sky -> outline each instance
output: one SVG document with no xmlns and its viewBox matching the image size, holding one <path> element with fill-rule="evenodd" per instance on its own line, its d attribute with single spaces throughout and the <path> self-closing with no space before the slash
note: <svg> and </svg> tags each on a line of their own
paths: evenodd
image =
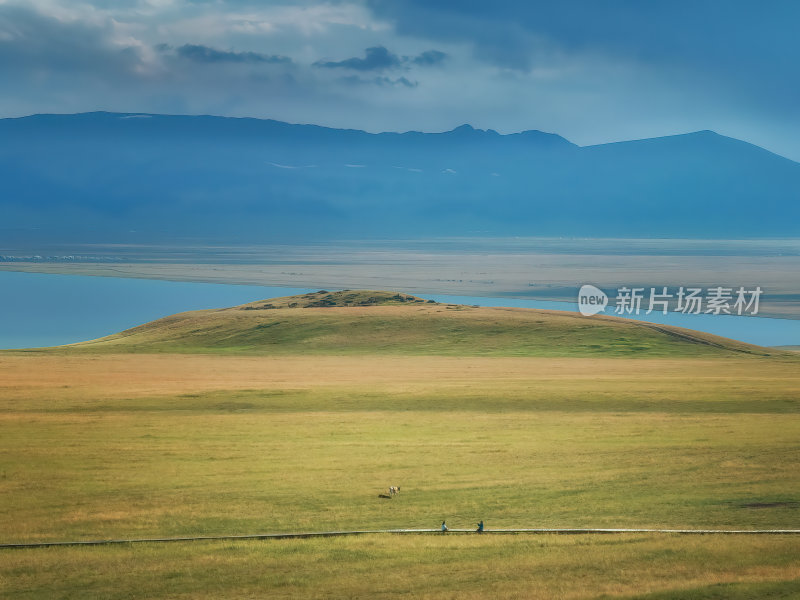
<svg viewBox="0 0 800 600">
<path fill-rule="evenodd" d="M 165 0 L 0 0 L 0 117 L 97 111 L 244 116 L 372 131 L 446 131 L 464 123 L 505 133 L 536 129 L 560 134 L 580 146 L 710 129 L 800 161 L 800 35 L 800 2 L 793 0 L 560 0 L 556 2 L 492 0 L 345 0 L 339 1 Z"/>
</svg>

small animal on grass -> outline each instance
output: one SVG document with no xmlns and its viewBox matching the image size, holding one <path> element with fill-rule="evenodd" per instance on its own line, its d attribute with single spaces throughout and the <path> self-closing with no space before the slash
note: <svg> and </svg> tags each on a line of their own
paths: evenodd
<svg viewBox="0 0 800 600">
<path fill-rule="evenodd" d="M 400 490 L 400 486 L 390 486 L 389 489 L 389 495 L 392 496 L 399 494 Z"/>
</svg>

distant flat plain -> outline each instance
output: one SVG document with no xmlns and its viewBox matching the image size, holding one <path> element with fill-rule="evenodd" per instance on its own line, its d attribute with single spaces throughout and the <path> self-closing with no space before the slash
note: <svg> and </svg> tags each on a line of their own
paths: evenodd
<svg viewBox="0 0 800 600">
<path fill-rule="evenodd" d="M 289 245 L 91 244 L 0 248 L 0 269 L 6 270 L 236 284 L 339 289 L 388 289 L 416 293 L 574 301 L 581 285 L 589 282 L 611 293 L 621 287 L 701 287 L 763 288 L 759 315 L 800 319 L 800 239 L 750 240 L 645 240 L 534 238 L 456 238 L 452 239 L 323 242 Z"/>
</svg>

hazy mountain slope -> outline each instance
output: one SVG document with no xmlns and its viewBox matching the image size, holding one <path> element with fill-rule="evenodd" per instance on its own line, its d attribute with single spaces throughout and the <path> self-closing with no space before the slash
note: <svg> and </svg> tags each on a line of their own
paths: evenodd
<svg viewBox="0 0 800 600">
<path fill-rule="evenodd" d="M 0 206 L 4 215 L 3 229 L 57 238 L 163 240 L 198 236 L 242 240 L 480 234 L 503 235 L 688 236 L 702 237 L 795 235 L 800 221 L 800 165 L 749 144 L 707 132 L 581 148 L 555 135 L 532 131 L 507 136 L 463 126 L 447 133 L 369 133 L 252 119 L 91 113 L 76 115 L 47 115 L 0 120 Z"/>
</svg>

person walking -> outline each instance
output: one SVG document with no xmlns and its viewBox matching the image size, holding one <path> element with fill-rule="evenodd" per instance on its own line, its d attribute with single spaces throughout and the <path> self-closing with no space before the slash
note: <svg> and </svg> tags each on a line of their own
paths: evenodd
<svg viewBox="0 0 800 600">
<path fill-rule="evenodd" d="M 441 532 L 444 533 L 448 531 L 448 529 L 445 521 L 442 521 L 441 528 Z"/>
<path fill-rule="evenodd" d="M 484 523 L 482 519 L 477 525 L 478 525 L 477 529 L 477 533 L 483 533 L 484 531 Z"/>
</svg>

